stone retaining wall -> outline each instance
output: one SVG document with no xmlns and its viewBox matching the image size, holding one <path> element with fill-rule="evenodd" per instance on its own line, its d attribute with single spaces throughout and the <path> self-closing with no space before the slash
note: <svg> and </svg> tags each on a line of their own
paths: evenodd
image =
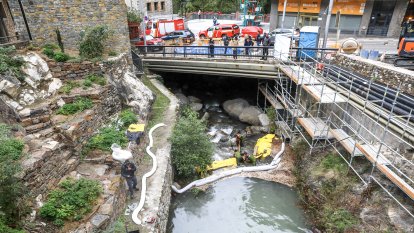
<svg viewBox="0 0 414 233">
<path fill-rule="evenodd" d="M 392 64 L 388 64 L 359 57 L 360 56 L 339 54 L 334 57 L 333 63 L 367 78 L 368 79 L 372 79 L 377 82 L 384 83 L 382 84 L 388 85 L 393 88 L 398 88 L 401 82 L 401 91 L 410 95 L 414 95 L 414 71 L 409 70 L 393 66 Z"/>
<path fill-rule="evenodd" d="M 14 109 L 10 108 L 0 96 L 0 110 L 1 108 L 0 115 L 0 122 L 8 123 L 9 124 L 16 123 L 17 117 L 17 115 Z"/>
<path fill-rule="evenodd" d="M 124 0 L 66 0 L 62 1 L 50 0 L 37 1 L 29 0 L 20 0 L 23 6 L 29 29 L 33 38 L 33 42 L 39 45 L 43 45 L 47 43 L 57 43 L 55 30 L 59 28 L 65 48 L 71 50 L 78 50 L 78 44 L 81 38 L 81 33 L 88 27 L 92 27 L 100 25 L 107 25 L 114 34 L 108 40 L 108 45 L 110 45 L 110 49 L 119 53 L 122 52 L 130 51 L 129 33 L 127 23 L 127 8 Z M 16 30 L 22 34 L 26 34 L 26 28 L 23 16 L 19 5 L 19 1 L 9 1 L 10 6 L 16 26 Z"/>
<path fill-rule="evenodd" d="M 100 73 L 102 72 L 99 66 L 99 64 L 88 61 L 84 61 L 80 63 L 71 63 L 65 62 L 67 63 L 52 61 L 54 60 L 47 59 L 47 62 L 50 69 L 54 78 L 58 78 L 63 81 L 64 80 L 76 80 L 81 79 L 89 74 L 96 73 Z"/>
</svg>

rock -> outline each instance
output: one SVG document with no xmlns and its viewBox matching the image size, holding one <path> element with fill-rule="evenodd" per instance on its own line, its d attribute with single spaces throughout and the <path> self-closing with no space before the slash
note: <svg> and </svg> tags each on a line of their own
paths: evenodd
<svg viewBox="0 0 414 233">
<path fill-rule="evenodd" d="M 397 228 L 403 232 L 413 232 L 414 230 L 414 219 L 408 215 L 405 211 L 400 208 L 397 208 L 393 206 L 389 206 L 387 212 L 389 218 L 391 223 Z"/>
<path fill-rule="evenodd" d="M 92 225 L 96 228 L 100 228 L 105 222 L 109 220 L 109 216 L 107 215 L 98 214 L 94 215 L 90 221 Z"/>
<path fill-rule="evenodd" d="M 24 110 L 19 111 L 19 116 L 23 118 L 26 117 L 30 116 L 31 112 L 31 110 L 27 108 L 22 109 Z"/>
<path fill-rule="evenodd" d="M 198 98 L 194 96 L 188 96 L 188 101 L 191 103 L 202 103 L 202 101 Z"/>
<path fill-rule="evenodd" d="M 243 111 L 243 110 L 249 106 L 248 102 L 246 100 L 239 98 L 238 99 L 230 100 L 228 100 L 223 103 L 223 107 L 224 109 L 230 116 L 238 118 L 239 116 Z"/>
<path fill-rule="evenodd" d="M 188 99 L 185 95 L 181 93 L 178 93 L 174 95 L 176 96 L 176 97 L 179 101 L 181 105 L 185 105 L 189 104 L 189 100 Z"/>
<path fill-rule="evenodd" d="M 42 148 L 48 149 L 53 151 L 57 149 L 59 146 L 59 142 L 55 141 L 49 141 L 42 145 Z"/>
<path fill-rule="evenodd" d="M 113 206 L 110 204 L 105 204 L 101 205 L 101 206 L 99 210 L 99 213 L 105 215 L 111 215 L 113 211 Z"/>
<path fill-rule="evenodd" d="M 62 81 L 60 79 L 54 78 L 53 78 L 51 83 L 49 84 L 48 91 L 49 94 L 53 95 L 57 92 L 56 91 L 60 89 L 62 85 Z"/>
<path fill-rule="evenodd" d="M 119 94 L 127 101 L 127 105 L 132 107 L 135 113 L 139 113 L 139 115 L 143 120 L 147 115 L 151 105 L 154 99 L 154 95 L 140 80 L 136 78 L 132 72 L 128 71 L 120 78 L 116 78 L 110 75 L 106 76 L 110 81 L 116 88 Z"/>
<path fill-rule="evenodd" d="M 258 108 L 254 106 L 250 106 L 250 107 L 245 108 L 239 116 L 239 120 L 246 123 L 257 126 L 260 125 L 259 115 L 262 114 L 262 113 L 259 108 Z"/>
<path fill-rule="evenodd" d="M 270 121 L 267 115 L 263 113 L 258 116 L 260 123 L 261 126 L 268 126 L 270 123 Z"/>
<path fill-rule="evenodd" d="M 207 112 L 205 112 L 201 119 L 203 121 L 207 121 L 209 117 L 209 113 Z"/>
<path fill-rule="evenodd" d="M 200 103 L 190 103 L 190 108 L 195 111 L 200 111 L 202 109 L 203 105 Z"/>
<path fill-rule="evenodd" d="M 18 92 L 18 85 L 15 84 L 7 80 L 1 80 L 0 83 L 0 93 L 2 92 L 7 94 L 8 95 L 13 98 L 17 97 L 19 93 Z"/>
<path fill-rule="evenodd" d="M 84 164 L 79 165 L 77 169 L 77 172 L 83 175 L 88 176 L 95 176 L 99 177 L 103 176 L 108 168 L 109 167 L 107 165 L 97 164 L 82 163 Z"/>
<path fill-rule="evenodd" d="M 32 94 L 26 93 L 25 95 L 24 93 L 23 100 L 26 105 L 30 105 L 30 104 L 34 103 L 35 99 L 35 98 Z"/>
<path fill-rule="evenodd" d="M 378 217 L 378 210 L 376 210 L 373 208 L 368 206 L 363 208 L 360 214 L 360 218 L 364 224 L 371 225 L 376 225 L 380 223 L 381 219 L 379 218 Z"/>
<path fill-rule="evenodd" d="M 60 107 L 62 107 L 65 103 L 65 101 L 61 98 L 55 103 Z"/>
<path fill-rule="evenodd" d="M 31 52 L 24 56 L 23 55 L 23 60 L 26 61 L 26 64 L 22 70 L 27 75 L 24 80 L 27 84 L 34 88 L 37 88 L 40 83 L 45 80 L 49 80 L 52 79 L 52 75 L 46 62 L 40 56 L 33 52 Z"/>
<path fill-rule="evenodd" d="M 248 132 L 248 135 L 255 135 L 263 133 L 267 133 L 268 131 L 268 127 L 266 126 L 248 126 L 250 127 L 246 127 L 246 132 Z"/>
</svg>

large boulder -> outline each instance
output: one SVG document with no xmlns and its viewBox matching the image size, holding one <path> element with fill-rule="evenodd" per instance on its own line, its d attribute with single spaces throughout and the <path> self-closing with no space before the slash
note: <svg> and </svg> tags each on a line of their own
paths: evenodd
<svg viewBox="0 0 414 233">
<path fill-rule="evenodd" d="M 37 54 L 33 52 L 31 52 L 24 56 L 23 55 L 23 59 L 26 63 L 22 70 L 26 75 L 24 81 L 33 88 L 37 88 L 43 80 L 44 81 L 50 80 L 52 79 L 52 75 L 46 62 Z"/>
<path fill-rule="evenodd" d="M 176 97 L 179 101 L 181 105 L 187 105 L 189 104 L 189 100 L 188 99 L 184 94 L 180 93 L 176 93 L 175 95 Z"/>
<path fill-rule="evenodd" d="M 267 115 L 268 114 L 261 113 L 263 114 L 261 114 L 258 116 L 260 123 L 261 126 L 268 126 L 270 123 L 270 121 Z"/>
<path fill-rule="evenodd" d="M 230 116 L 238 118 L 243 111 L 243 110 L 249 106 L 249 104 L 246 100 L 239 98 L 238 99 L 228 100 L 223 103 L 223 107 L 224 109 Z"/>
<path fill-rule="evenodd" d="M 203 107 L 204 106 L 200 103 L 190 103 L 190 108 L 194 111 L 200 111 Z"/>
<path fill-rule="evenodd" d="M 194 96 L 188 96 L 188 101 L 191 103 L 202 103 L 202 101 L 198 98 Z"/>
<path fill-rule="evenodd" d="M 262 114 L 262 113 L 259 108 L 258 108 L 254 106 L 250 106 L 248 107 L 243 109 L 243 110 L 239 116 L 239 120 L 248 124 L 253 125 L 259 126 L 261 123 L 259 119 L 259 115 Z"/>
</svg>

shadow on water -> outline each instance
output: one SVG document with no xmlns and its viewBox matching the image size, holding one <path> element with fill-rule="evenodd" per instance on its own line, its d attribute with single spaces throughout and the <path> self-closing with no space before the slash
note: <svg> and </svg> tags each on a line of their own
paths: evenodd
<svg viewBox="0 0 414 233">
<path fill-rule="evenodd" d="M 289 187 L 273 182 L 252 178 L 235 177 L 218 182 L 205 191 L 196 195 L 191 192 L 178 195 L 173 199 L 170 211 L 170 217 L 168 225 L 168 232 L 173 233 L 192 232 L 205 233 L 218 232 L 216 233 L 243 232 L 310 232 L 305 223 L 304 213 L 297 205 L 298 198 L 296 192 Z"/>
</svg>

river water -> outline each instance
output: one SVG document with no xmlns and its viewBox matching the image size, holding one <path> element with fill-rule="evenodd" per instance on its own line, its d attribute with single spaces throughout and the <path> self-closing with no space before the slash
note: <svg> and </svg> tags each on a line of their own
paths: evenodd
<svg viewBox="0 0 414 233">
<path fill-rule="evenodd" d="M 235 232 L 239 233 L 252 232 L 311 232 L 306 225 L 303 211 L 297 206 L 298 198 L 296 192 L 287 186 L 277 183 L 253 178 L 235 177 L 220 181 L 212 185 L 204 192 L 196 194 L 190 191 L 174 197 L 171 205 L 167 232 L 174 233 L 231 233 Z"/>
</svg>

